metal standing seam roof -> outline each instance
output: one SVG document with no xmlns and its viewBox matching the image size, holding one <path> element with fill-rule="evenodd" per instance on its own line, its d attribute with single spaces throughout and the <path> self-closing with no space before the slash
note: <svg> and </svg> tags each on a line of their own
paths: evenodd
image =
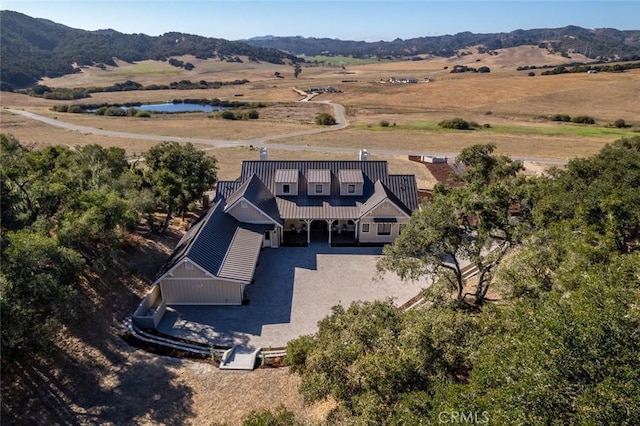
<svg viewBox="0 0 640 426">
<path fill-rule="evenodd" d="M 236 230 L 218 274 L 218 277 L 249 282 L 253 279 L 255 268 L 262 245 L 263 237 L 266 226 L 260 230 L 239 226 Z M 269 228 L 273 229 L 273 225 Z"/>
<path fill-rule="evenodd" d="M 277 169 L 275 173 L 274 180 L 277 183 L 298 183 L 299 169 Z"/>
<path fill-rule="evenodd" d="M 360 215 L 362 215 L 374 208 L 380 203 L 387 199 L 392 202 L 396 205 L 409 216 L 411 215 L 411 210 L 406 206 L 381 182 L 377 181 L 374 186 L 375 188 L 374 194 L 364 203 L 363 203 Z"/>
<path fill-rule="evenodd" d="M 338 176 L 340 183 L 360 184 L 364 183 L 363 173 L 361 169 L 340 169 L 338 172 Z"/>
<path fill-rule="evenodd" d="M 228 208 L 240 199 L 243 198 L 250 202 L 259 209 L 275 223 L 282 225 L 283 223 L 274 195 L 255 174 L 237 188 L 226 201 L 225 212 L 227 212 Z"/>
<path fill-rule="evenodd" d="M 314 183 L 331 183 L 331 171 L 328 169 L 309 169 L 306 174 L 307 182 Z"/>
<path fill-rule="evenodd" d="M 188 258 L 213 276 L 248 282 L 253 275 L 255 264 L 252 253 L 261 249 L 264 231 L 273 229 L 273 225 L 264 225 L 242 224 L 229 214 L 224 213 L 224 202 L 220 200 L 210 208 L 208 212 L 194 224 L 181 240 L 172 254 L 158 274 L 156 281 L 184 259 Z M 245 263 L 239 264 L 233 259 L 243 259 Z M 232 248 L 234 253 L 233 257 L 228 257 Z M 246 251 L 249 255 L 239 255 Z M 225 276 L 221 276 L 223 269 Z M 238 233 L 239 229 L 243 230 Z"/>
</svg>

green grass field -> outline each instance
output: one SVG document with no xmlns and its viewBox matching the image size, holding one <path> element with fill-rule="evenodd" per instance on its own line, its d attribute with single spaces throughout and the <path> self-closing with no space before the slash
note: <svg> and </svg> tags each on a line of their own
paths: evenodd
<svg viewBox="0 0 640 426">
<path fill-rule="evenodd" d="M 318 61 L 319 63 L 323 63 L 327 65 L 340 66 L 344 65 L 345 66 L 366 65 L 376 63 L 392 62 L 387 60 L 372 59 L 360 58 L 356 58 L 344 56 L 330 56 L 318 55 L 316 56 L 304 56 L 305 62 L 311 62 Z"/>
<path fill-rule="evenodd" d="M 445 129 L 440 127 L 437 122 L 423 121 L 405 123 L 393 126 L 393 123 L 386 127 L 379 124 L 362 124 L 351 126 L 355 129 L 374 131 L 401 132 L 405 131 L 421 131 L 435 133 L 454 133 L 477 132 L 499 134 L 509 134 L 551 136 L 579 136 L 602 137 L 620 137 L 638 135 L 638 132 L 633 130 L 588 125 L 570 124 L 560 124 L 551 127 L 535 126 L 492 125 L 490 128 L 479 128 L 472 130 L 463 130 Z"/>
</svg>

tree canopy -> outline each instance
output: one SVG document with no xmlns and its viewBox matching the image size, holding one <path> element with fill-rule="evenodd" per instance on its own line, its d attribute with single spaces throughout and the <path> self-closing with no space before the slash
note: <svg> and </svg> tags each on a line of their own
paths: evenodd
<svg viewBox="0 0 640 426">
<path fill-rule="evenodd" d="M 164 144 L 151 149 L 147 158 L 150 163 L 145 174 L 142 167 L 130 164 L 122 148 L 105 148 L 95 145 L 71 148 L 59 146 L 51 146 L 38 150 L 27 148 L 10 135 L 0 134 L 0 181 L 2 214 L 0 218 L 1 261 L 0 266 L 0 297 L 2 320 L 2 362 L 9 362 L 19 354 L 34 353 L 47 348 L 48 341 L 54 337 L 62 325 L 72 323 L 78 315 L 77 296 L 82 276 L 107 270 L 119 259 L 127 233 L 134 232 L 145 216 L 152 223 L 157 208 L 170 208 L 181 213 L 188 211 L 215 180 L 215 159 L 205 155 L 190 145 L 183 146 Z"/>
<path fill-rule="evenodd" d="M 319 323 L 319 332 L 290 341 L 286 359 L 302 377 L 301 392 L 309 402 L 331 397 L 339 404 L 328 421 L 356 424 L 439 424 L 456 416 L 491 424 L 638 424 L 640 420 L 640 312 L 638 308 L 640 289 L 639 181 L 640 165 L 640 137 L 617 140 L 593 157 L 573 160 L 563 169 L 554 169 L 546 176 L 525 178 L 517 173 L 521 167 L 507 158 L 494 157 L 489 146 L 471 147 L 458 158 L 466 164 L 462 187 L 440 189 L 413 214 L 411 222 L 394 244 L 385 249 L 381 266 L 409 278 L 432 272 L 446 275 L 460 252 L 471 259 L 483 233 L 513 242 L 491 272 L 496 301 L 486 301 L 472 310 L 460 309 L 458 288 L 442 297 L 426 298 L 427 303 L 402 311 L 389 302 L 370 302 L 335 308 L 330 316 Z M 518 206 L 518 221 L 506 220 L 504 206 Z"/>
</svg>

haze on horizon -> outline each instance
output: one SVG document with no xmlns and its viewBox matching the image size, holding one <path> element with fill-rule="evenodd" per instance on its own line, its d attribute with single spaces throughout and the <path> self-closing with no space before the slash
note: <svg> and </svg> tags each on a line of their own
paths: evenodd
<svg viewBox="0 0 640 426">
<path fill-rule="evenodd" d="M 640 1 L 458 1 L 381 1 L 369 0 L 341 1 L 291 0 L 285 1 L 251 0 L 222 1 L 186 0 L 2 0 L 2 10 L 12 10 L 37 18 L 42 18 L 74 28 L 87 30 L 112 29 L 126 34 L 141 33 L 154 36 L 173 31 L 209 37 L 237 40 L 266 35 L 338 38 L 344 40 L 383 41 L 450 34 L 462 32 L 487 33 L 509 32 L 518 29 L 553 28 L 574 25 L 586 28 L 614 28 L 620 30 L 640 29 Z"/>
</svg>

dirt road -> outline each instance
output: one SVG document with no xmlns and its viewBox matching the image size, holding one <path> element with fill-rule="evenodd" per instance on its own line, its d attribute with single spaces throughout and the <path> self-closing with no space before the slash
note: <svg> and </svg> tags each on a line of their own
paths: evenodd
<svg viewBox="0 0 640 426">
<path fill-rule="evenodd" d="M 329 153 L 357 153 L 359 149 L 350 147 L 333 147 L 270 143 L 281 139 L 342 130 L 348 127 L 349 123 L 346 117 L 345 108 L 339 104 L 326 101 L 321 103 L 327 104 L 333 107 L 336 125 L 283 134 L 243 140 L 226 140 L 168 136 L 144 134 L 114 131 L 77 125 L 37 114 L 28 111 L 5 108 L 6 111 L 53 126 L 81 133 L 114 137 L 162 142 L 166 141 L 182 143 L 190 143 L 209 146 L 213 149 L 219 148 L 247 146 L 262 147 L 290 151 L 309 151 Z M 422 155 L 453 158 L 458 154 L 454 152 L 421 152 L 397 150 L 377 150 L 373 153 L 380 155 L 402 156 L 413 155 Z M 517 160 L 547 164 L 565 164 L 567 160 L 547 158 L 525 157 L 511 157 Z"/>
</svg>

